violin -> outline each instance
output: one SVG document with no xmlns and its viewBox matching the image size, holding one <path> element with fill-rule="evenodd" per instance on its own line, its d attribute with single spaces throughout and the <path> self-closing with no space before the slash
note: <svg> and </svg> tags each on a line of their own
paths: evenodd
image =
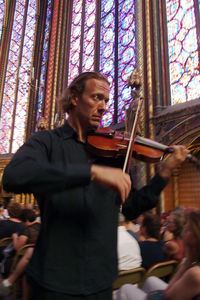
<svg viewBox="0 0 200 300">
<path fill-rule="evenodd" d="M 162 144 L 147 138 L 142 137 L 137 135 L 137 129 L 139 118 L 141 112 L 144 98 L 140 97 L 135 115 L 134 121 L 131 132 L 130 136 L 126 133 L 113 130 L 109 128 L 100 128 L 95 131 L 88 134 L 87 141 L 87 150 L 97 156 L 109 157 L 116 158 L 121 156 L 125 156 L 125 160 L 124 164 L 123 171 L 128 173 L 130 166 L 131 159 L 134 157 L 139 160 L 149 163 L 154 163 L 158 162 L 163 158 L 165 154 L 172 153 L 173 149 L 168 146 Z M 137 71 L 138 70 L 134 70 L 130 76 L 128 85 L 134 88 L 133 93 L 134 98 L 139 98 L 139 93 L 138 91 L 141 85 L 141 79 Z M 194 163 L 196 167 L 200 170 L 200 164 L 196 157 L 195 157 L 188 153 L 187 157 L 190 162 Z"/>
<path fill-rule="evenodd" d="M 121 132 L 113 130 L 109 128 L 100 128 L 95 131 L 88 134 L 87 141 L 87 145 L 88 151 L 92 152 L 94 155 L 104 157 L 110 157 L 117 158 L 121 156 L 125 156 L 127 151 L 128 146 L 130 141 L 130 137 L 125 132 Z M 170 147 L 162 144 L 153 140 L 136 135 L 136 136 L 132 145 L 131 153 L 132 151 L 132 156 L 141 161 L 149 163 L 154 163 L 158 162 L 162 159 L 165 154 L 171 153 L 174 151 Z M 194 163 L 200 171 L 200 164 L 196 157 L 195 157 L 188 153 L 187 157 L 189 161 Z"/>
</svg>

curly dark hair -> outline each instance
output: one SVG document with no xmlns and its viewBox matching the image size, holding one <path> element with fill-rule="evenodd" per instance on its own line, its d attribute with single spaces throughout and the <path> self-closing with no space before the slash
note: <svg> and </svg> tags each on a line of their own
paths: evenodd
<svg viewBox="0 0 200 300">
<path fill-rule="evenodd" d="M 8 204 L 7 211 L 8 209 L 8 213 L 11 218 L 20 218 L 21 210 L 22 212 L 22 207 L 20 203 L 16 202 L 11 202 Z"/>
<path fill-rule="evenodd" d="M 20 218 L 22 222 L 30 221 L 28 222 L 34 222 L 36 220 L 36 216 L 35 212 L 31 209 L 24 209 L 21 211 Z"/>
<path fill-rule="evenodd" d="M 146 230 L 146 234 L 149 236 L 147 237 L 155 238 L 159 240 L 160 240 L 160 238 L 161 220 L 160 216 L 152 214 L 154 213 L 144 213 L 144 218 L 142 222 L 142 226 L 145 227 Z"/>
<path fill-rule="evenodd" d="M 178 237 L 182 237 L 182 234 L 186 220 L 185 216 L 184 211 L 174 211 L 170 213 L 170 216 L 173 216 L 173 220 L 174 222 L 175 228 L 173 232 L 173 233 L 176 239 Z"/>
<path fill-rule="evenodd" d="M 74 79 L 71 83 L 63 92 L 61 96 L 57 98 L 58 110 L 62 112 L 63 113 L 67 112 L 67 113 L 73 108 L 72 101 L 71 101 L 74 96 L 81 96 L 83 93 L 85 88 L 85 84 L 87 80 L 92 79 L 102 80 L 110 84 L 106 77 L 105 76 L 98 72 L 83 72 Z"/>
</svg>

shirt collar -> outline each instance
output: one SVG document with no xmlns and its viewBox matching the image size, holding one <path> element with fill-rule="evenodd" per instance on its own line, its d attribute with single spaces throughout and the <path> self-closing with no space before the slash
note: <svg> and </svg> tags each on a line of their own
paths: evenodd
<svg viewBox="0 0 200 300">
<path fill-rule="evenodd" d="M 67 139 L 73 137 L 77 138 L 77 132 L 69 125 L 68 121 L 65 121 L 65 123 L 62 128 L 63 130 L 63 135 L 64 139 Z"/>
</svg>

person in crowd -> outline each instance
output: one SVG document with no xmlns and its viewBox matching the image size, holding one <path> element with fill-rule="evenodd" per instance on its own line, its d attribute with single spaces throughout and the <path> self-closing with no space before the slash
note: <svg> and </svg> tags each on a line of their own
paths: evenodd
<svg viewBox="0 0 200 300">
<path fill-rule="evenodd" d="M 2 203 L 0 203 L 0 220 L 5 220 L 6 218 L 4 210 L 4 204 Z"/>
<path fill-rule="evenodd" d="M 20 216 L 22 209 L 22 208 L 21 204 L 13 201 L 11 201 L 8 205 L 7 210 L 8 208 L 9 219 L 3 220 L 0 223 L 0 239 L 6 237 L 12 237 L 12 234 L 15 233 L 20 233 L 24 231 L 25 227 L 25 226 L 22 221 L 21 222 Z"/>
<path fill-rule="evenodd" d="M 173 152 L 166 161 L 161 162 L 158 172 L 146 186 L 139 190 L 134 189 L 129 174 L 122 172 L 124 157 L 101 157 L 89 151 L 88 147 L 87 138 L 89 131 L 95 130 L 99 127 L 109 99 L 110 86 L 108 80 L 101 74 L 97 72 L 84 72 L 75 78 L 65 90 L 58 100 L 62 113 L 67 112 L 68 118 L 64 125 L 53 130 L 44 130 L 32 135 L 17 152 L 5 169 L 2 180 L 5 191 L 19 193 L 33 193 L 38 202 L 41 215 L 41 230 L 32 256 L 26 272 L 33 291 L 32 299 L 77 299 L 108 300 L 112 299 L 112 285 L 118 275 L 117 258 L 117 232 L 119 208 L 122 204 L 122 212 L 128 220 L 134 219 L 157 204 L 159 194 L 168 182 L 173 170 L 185 160 L 189 152 L 185 147 L 180 145 L 171 147 Z"/>
<path fill-rule="evenodd" d="M 135 226 L 136 232 L 138 239 L 138 241 L 142 241 L 146 239 L 145 238 L 142 233 L 141 230 L 141 226 L 144 216 L 142 213 L 141 215 L 140 215 L 134 220 L 134 224 Z"/>
<path fill-rule="evenodd" d="M 177 271 L 168 284 L 160 279 L 153 276 L 148 278 L 144 284 L 142 290 L 132 285 L 123 285 L 117 293 L 117 300 L 149 300 L 153 299 L 168 300 L 193 300 L 200 299 L 200 210 L 195 209 L 188 212 L 186 217 L 187 221 L 183 231 L 183 239 L 185 251 L 185 256 L 181 263 L 181 264 Z"/>
<path fill-rule="evenodd" d="M 138 237 L 135 226 L 134 222 L 131 220 L 129 220 L 125 219 L 124 224 L 125 227 L 128 233 L 131 235 L 138 241 Z"/>
<path fill-rule="evenodd" d="M 27 248 L 24 254 L 20 259 L 17 264 L 15 269 L 11 272 L 7 278 L 3 279 L 0 283 L 0 297 L 4 296 L 8 296 L 12 294 L 13 290 L 13 286 L 16 281 L 20 278 L 22 278 L 23 285 L 22 286 L 22 290 L 23 300 L 30 300 L 30 288 L 29 284 L 28 284 L 25 276 L 24 276 L 26 268 L 32 256 L 34 249 L 34 247 L 30 247 L 28 248 Z"/>
<path fill-rule="evenodd" d="M 40 223 L 36 220 L 36 216 L 35 212 L 31 209 L 23 209 L 21 213 L 20 218 L 22 221 L 26 226 L 25 230 L 20 234 L 18 234 L 14 233 L 12 236 L 14 249 L 17 251 L 18 250 L 24 246 L 25 244 L 32 243 L 36 243 L 40 229 Z"/>
<path fill-rule="evenodd" d="M 171 259 L 174 259 L 180 262 L 184 256 L 184 247 L 182 237 L 182 233 L 185 223 L 185 218 L 184 211 L 182 210 L 174 210 L 176 211 L 172 211 L 167 219 L 167 230 L 171 233 L 173 234 L 173 238 L 166 241 L 165 242 L 165 252 L 167 256 Z"/>
<path fill-rule="evenodd" d="M 141 232 L 144 237 L 144 241 L 139 242 L 140 247 L 141 251 L 142 261 L 142 267 L 143 267 L 147 269 L 151 267 L 153 265 L 160 262 L 168 260 L 168 257 L 165 255 L 164 250 L 164 243 L 161 239 L 160 231 L 161 229 L 161 221 L 159 216 L 149 212 L 143 214 L 144 216 L 141 226 Z"/>
<path fill-rule="evenodd" d="M 7 275 L 10 269 L 14 255 L 15 255 L 15 249 L 13 243 L 13 239 L 15 235 L 19 235 L 23 233 L 26 227 L 21 220 L 20 217 L 22 210 L 22 206 L 21 204 L 14 201 L 10 201 L 7 207 L 9 216 L 9 219 L 3 220 L 0 223 L 0 238 L 10 237 L 11 239 L 10 244 L 4 248 L 1 248 L 0 255 L 0 270 L 1 274 Z"/>
<path fill-rule="evenodd" d="M 12 235 L 14 248 L 16 250 L 18 250 L 27 244 L 35 244 L 37 240 L 39 234 L 40 228 L 40 223 L 37 222 L 35 212 L 31 209 L 23 209 L 21 213 L 20 217 L 22 221 L 26 226 L 25 230 L 24 231 L 21 235 L 14 234 Z M 23 274 L 30 259 L 32 255 L 34 248 L 34 246 L 27 249 L 23 257 L 22 257 L 13 273 L 10 274 L 9 277 L 0 282 L 0 296 L 6 296 L 12 293 L 12 287 L 16 280 Z"/>
<path fill-rule="evenodd" d="M 121 213 L 119 213 L 118 234 L 117 244 L 118 260 L 118 267 L 119 271 L 126 270 L 128 270 L 139 267 L 141 266 L 142 260 L 141 256 L 140 249 L 138 242 L 135 238 L 128 233 L 125 225 L 126 223 L 124 215 Z"/>
<path fill-rule="evenodd" d="M 173 234 L 168 231 L 167 228 L 167 219 L 169 216 L 169 212 L 163 212 L 161 215 L 161 238 L 163 241 L 167 241 L 173 238 Z"/>
</svg>

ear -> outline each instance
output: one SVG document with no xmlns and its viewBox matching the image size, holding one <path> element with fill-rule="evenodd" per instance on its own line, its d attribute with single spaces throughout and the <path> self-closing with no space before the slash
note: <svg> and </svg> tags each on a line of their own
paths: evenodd
<svg viewBox="0 0 200 300">
<path fill-rule="evenodd" d="M 71 100 L 71 102 L 74 107 L 77 106 L 78 101 L 78 97 L 74 95 Z"/>
</svg>

